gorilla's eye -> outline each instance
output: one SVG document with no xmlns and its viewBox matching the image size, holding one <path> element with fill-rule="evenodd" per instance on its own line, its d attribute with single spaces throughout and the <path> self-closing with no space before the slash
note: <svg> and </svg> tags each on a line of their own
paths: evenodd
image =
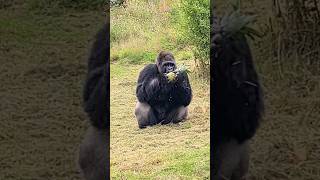
<svg viewBox="0 0 320 180">
<path fill-rule="evenodd" d="M 171 63 L 166 66 L 170 67 L 174 67 L 174 64 L 171 64 Z"/>
<path fill-rule="evenodd" d="M 175 66 L 174 63 L 167 63 L 169 62 L 165 63 L 162 65 L 165 67 L 174 67 Z"/>
</svg>

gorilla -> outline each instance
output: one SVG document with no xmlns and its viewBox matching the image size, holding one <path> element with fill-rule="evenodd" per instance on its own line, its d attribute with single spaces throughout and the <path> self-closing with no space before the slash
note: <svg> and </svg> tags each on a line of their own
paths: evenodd
<svg viewBox="0 0 320 180">
<path fill-rule="evenodd" d="M 150 126 L 161 123 L 161 124 L 176 123 L 180 122 L 186 118 L 188 113 L 188 105 L 190 104 L 192 97 L 192 92 L 187 73 L 177 73 L 176 77 L 173 81 L 169 81 L 166 75 L 171 72 L 173 72 L 177 69 L 174 57 L 171 52 L 161 51 L 158 56 L 155 64 L 150 64 L 144 67 L 144 69 L 140 72 L 137 83 L 136 94 L 138 101 L 135 110 L 135 115 L 137 119 L 139 128 L 145 128 L 146 126 Z"/>
<path fill-rule="evenodd" d="M 109 77 L 109 65 L 108 61 L 110 52 L 109 47 L 109 36 L 110 32 L 109 28 L 109 24 L 105 24 L 101 31 L 96 36 L 88 61 L 88 69 L 86 82 L 84 86 L 83 98 L 85 111 L 88 115 L 90 121 L 90 125 L 80 146 L 78 161 L 81 173 L 84 179 L 89 180 L 104 180 L 109 178 L 110 171 L 109 168 L 109 158 L 110 160 L 109 149 L 110 145 L 108 139 L 110 134 L 109 127 L 109 117 L 110 111 L 109 107 L 110 99 L 109 94 L 110 90 Z"/>
<path fill-rule="evenodd" d="M 246 38 L 246 34 L 240 33 L 240 28 L 236 31 L 230 32 L 228 28 L 232 26 L 225 17 L 223 24 L 218 18 L 212 18 L 212 23 L 210 55 L 212 60 L 212 74 L 211 78 L 212 88 L 212 124 L 211 142 L 213 149 L 212 156 L 213 160 L 211 165 L 213 172 L 213 180 L 244 180 L 248 171 L 249 159 L 249 141 L 254 135 L 261 119 L 264 109 L 261 86 L 254 65 L 250 49 Z"/>
</svg>

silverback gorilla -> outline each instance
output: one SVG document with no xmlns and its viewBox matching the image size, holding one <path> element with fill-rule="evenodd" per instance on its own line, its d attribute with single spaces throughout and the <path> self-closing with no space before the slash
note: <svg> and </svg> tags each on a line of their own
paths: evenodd
<svg viewBox="0 0 320 180">
<path fill-rule="evenodd" d="M 138 79 L 136 91 L 136 95 L 138 100 L 135 110 L 135 114 L 137 119 L 139 128 L 144 128 L 147 126 L 151 126 L 159 123 L 164 124 L 172 123 L 176 123 L 180 122 L 185 119 L 188 113 L 188 109 L 187 108 L 191 101 L 192 97 L 192 92 L 191 87 L 189 83 L 188 77 L 186 73 L 178 73 L 176 79 L 173 81 L 168 81 L 166 74 L 167 74 L 176 70 L 176 63 L 173 55 L 169 52 L 161 51 L 156 59 L 156 63 L 147 65 L 140 73 Z"/>
<path fill-rule="evenodd" d="M 109 128 L 109 101 L 110 103 L 109 94 L 109 90 L 110 86 L 109 81 L 109 63 L 107 63 L 109 55 L 109 24 L 106 24 L 100 32 L 96 35 L 96 39 L 93 45 L 88 61 L 88 70 L 86 83 L 84 87 L 84 92 L 83 96 L 84 102 L 84 111 L 88 114 L 91 124 L 86 133 L 83 141 L 80 146 L 79 157 L 79 164 L 82 176 L 86 180 L 105 180 L 109 178 L 109 150 L 108 146 Z"/>
<path fill-rule="evenodd" d="M 248 169 L 249 161 L 249 145 L 248 140 L 253 137 L 259 124 L 264 109 L 261 88 L 254 66 L 250 49 L 246 39 L 246 35 L 240 32 L 241 27 L 232 26 L 235 21 L 230 21 L 225 17 L 220 20 L 215 19 L 211 22 L 213 26 L 211 34 L 211 48 L 210 55 L 213 60 L 212 67 L 212 96 L 213 100 L 212 113 L 212 132 L 211 137 L 212 147 L 214 148 L 212 156 L 213 161 L 211 166 L 214 180 L 245 180 Z"/>
</svg>

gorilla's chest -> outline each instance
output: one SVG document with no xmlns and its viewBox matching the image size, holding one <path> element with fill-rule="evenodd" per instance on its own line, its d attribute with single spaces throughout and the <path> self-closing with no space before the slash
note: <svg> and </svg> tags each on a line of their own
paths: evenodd
<svg viewBox="0 0 320 180">
<path fill-rule="evenodd" d="M 169 104 L 173 103 L 174 99 L 174 94 L 173 85 L 167 83 L 165 84 L 161 84 L 160 86 L 160 90 L 157 95 L 156 97 L 156 101 L 160 104 Z"/>
<path fill-rule="evenodd" d="M 172 93 L 166 92 L 161 92 L 163 93 L 159 93 L 156 97 L 155 99 L 156 103 L 160 105 L 160 104 L 164 105 L 165 104 L 169 104 L 173 103 L 174 100 L 173 95 Z"/>
</svg>

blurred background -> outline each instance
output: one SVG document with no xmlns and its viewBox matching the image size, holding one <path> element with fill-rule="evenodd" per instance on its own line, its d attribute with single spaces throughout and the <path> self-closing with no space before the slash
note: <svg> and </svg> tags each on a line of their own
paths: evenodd
<svg viewBox="0 0 320 180">
<path fill-rule="evenodd" d="M 243 14 L 257 16 L 257 21 L 253 27 L 261 33 L 262 37 L 250 41 L 252 52 L 253 50 L 254 61 L 264 89 L 266 109 L 264 120 L 257 134 L 253 139 L 251 148 L 250 179 L 265 180 L 314 180 L 319 179 L 320 175 L 320 123 L 319 119 L 320 115 L 320 100 L 319 96 L 320 90 L 320 20 L 320 5 L 319 1 L 309 0 L 296 0 L 292 1 L 280 0 L 250 0 L 246 1 L 240 0 L 241 6 L 241 10 Z M 231 8 L 229 1 L 215 0 L 215 7 L 214 11 L 216 15 L 220 16 L 228 12 Z"/>
<path fill-rule="evenodd" d="M 80 179 L 76 164 L 77 150 L 88 123 L 86 117 L 82 110 L 82 87 L 86 72 L 87 58 L 91 43 L 95 34 L 105 22 L 104 1 L 94 0 L 11 0 L 0 0 L 0 80 L 1 84 L 0 89 L 0 179 L 15 180 L 15 179 L 32 180 L 42 179 L 63 180 Z"/>
</svg>

